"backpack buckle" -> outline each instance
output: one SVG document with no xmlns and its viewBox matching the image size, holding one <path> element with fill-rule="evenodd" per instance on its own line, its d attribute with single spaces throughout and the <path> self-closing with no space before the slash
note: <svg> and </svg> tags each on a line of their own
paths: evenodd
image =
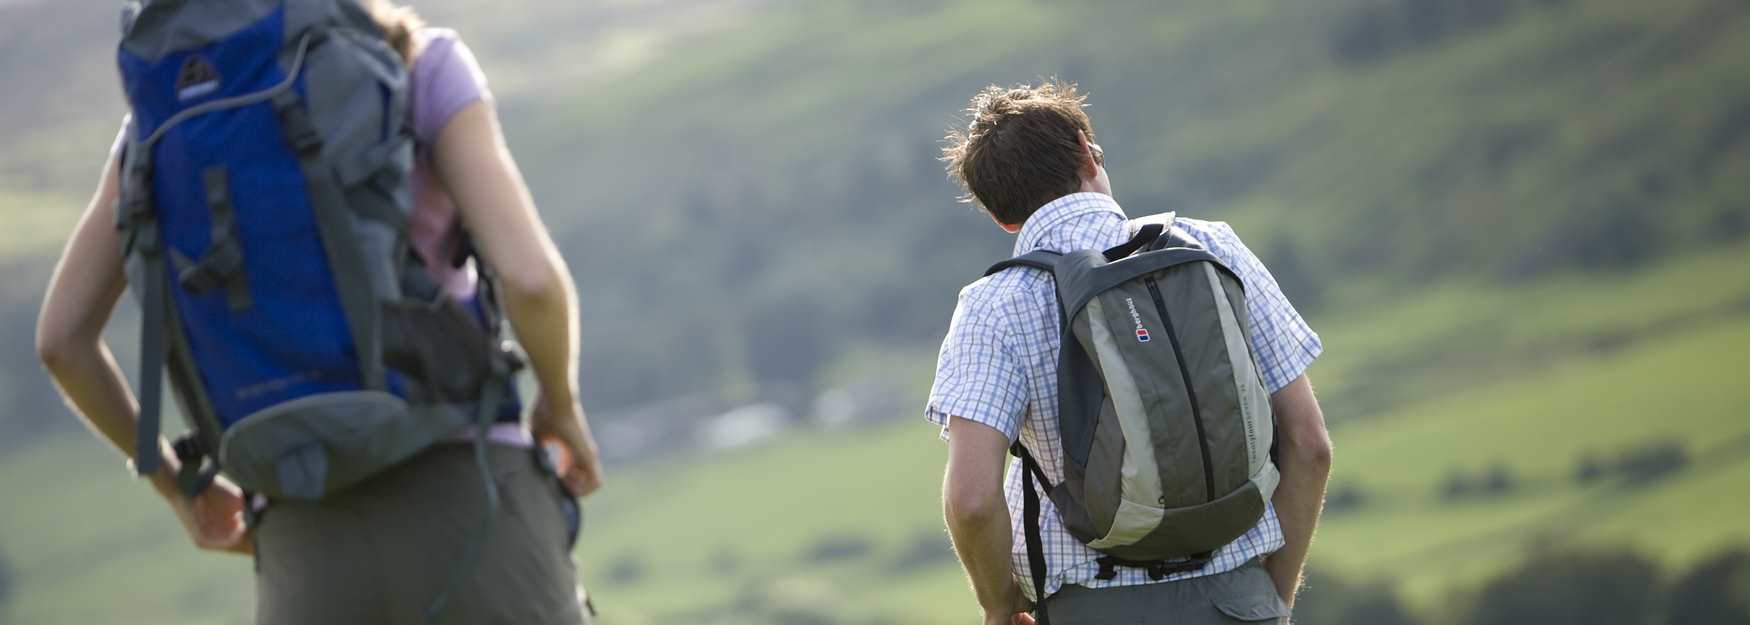
<svg viewBox="0 0 1750 625">
<path fill-rule="evenodd" d="M 273 98 L 273 106 L 282 123 L 286 138 L 295 153 L 301 158 L 307 158 L 319 151 L 322 145 L 320 133 L 311 121 L 303 101 L 295 90 L 288 90 Z"/>
<path fill-rule="evenodd" d="M 161 252 L 162 247 L 156 221 L 149 216 L 141 216 L 138 221 L 131 229 L 131 233 L 129 237 L 129 245 L 143 255 L 152 256 Z"/>
<path fill-rule="evenodd" d="M 311 156 L 320 151 L 322 143 L 320 136 L 313 126 L 306 123 L 302 126 L 288 123 L 288 140 L 294 152 L 301 158 Z M 297 114 L 303 116 L 301 107 Z"/>
<path fill-rule="evenodd" d="M 1102 581 L 1111 581 L 1117 577 L 1117 563 L 1114 558 L 1109 556 L 1098 558 L 1096 561 L 1099 566 L 1099 570 L 1095 578 Z"/>
</svg>

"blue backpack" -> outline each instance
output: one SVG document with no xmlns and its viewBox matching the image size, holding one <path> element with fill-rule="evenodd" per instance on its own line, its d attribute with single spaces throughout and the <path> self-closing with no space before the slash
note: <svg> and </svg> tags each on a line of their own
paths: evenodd
<svg viewBox="0 0 1750 625">
<path fill-rule="evenodd" d="M 165 370 L 193 433 L 175 445 L 184 465 L 178 482 L 189 495 L 200 492 L 220 470 L 246 490 L 276 498 L 316 500 L 370 477 L 469 424 L 515 419 L 521 414 L 512 379 L 519 362 L 503 342 L 488 280 L 477 299 L 463 303 L 445 297 L 409 244 L 410 176 L 413 160 L 406 67 L 369 14 L 353 0 L 160 0 L 130 5 L 117 59 L 133 118 L 123 156 L 118 225 L 124 237 L 128 280 L 143 309 L 138 472 L 157 469 L 162 378 Z"/>
</svg>

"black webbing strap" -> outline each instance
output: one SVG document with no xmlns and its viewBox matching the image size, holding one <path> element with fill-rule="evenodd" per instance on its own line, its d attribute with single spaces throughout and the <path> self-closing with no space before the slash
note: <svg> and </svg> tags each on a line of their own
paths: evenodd
<svg viewBox="0 0 1750 625">
<path fill-rule="evenodd" d="M 477 408 L 473 448 L 477 469 L 482 480 L 487 501 L 486 513 L 474 538 L 470 540 L 461 566 L 452 573 L 444 588 L 427 608 L 426 619 L 428 623 L 436 623 L 452 594 L 461 582 L 477 567 L 500 505 L 500 493 L 487 455 L 489 430 L 508 391 L 514 388 L 511 384 L 514 373 L 506 360 L 495 353 L 490 356 L 492 370 L 483 385 L 480 400 Z"/>
<path fill-rule="evenodd" d="M 1105 250 L 1103 254 L 1106 260 L 1110 262 L 1125 258 L 1154 243 L 1164 234 L 1165 228 L 1161 223 L 1151 223 L 1142 226 L 1134 236 L 1124 244 Z"/>
<path fill-rule="evenodd" d="M 232 311 L 242 311 L 252 307 L 252 302 L 244 269 L 242 250 L 237 238 L 235 218 L 236 213 L 229 189 L 228 176 L 223 166 L 214 166 L 203 170 L 203 179 L 210 218 L 210 243 L 198 261 L 191 261 L 173 251 L 172 260 L 176 261 L 179 285 L 191 293 L 200 294 L 222 286 L 226 289 L 228 305 Z"/>
<path fill-rule="evenodd" d="M 174 444 L 173 448 L 180 464 L 176 479 L 177 486 L 184 496 L 192 498 L 197 496 L 212 484 L 219 472 L 217 462 L 209 463 L 205 461 L 211 457 L 199 438 L 192 434 L 178 439 Z"/>
<path fill-rule="evenodd" d="M 387 390 L 379 333 L 380 313 L 370 284 L 362 269 L 365 265 L 355 234 L 348 202 L 332 171 L 323 164 L 322 153 L 323 142 L 297 89 L 288 89 L 273 97 L 273 106 L 282 123 L 288 142 L 296 154 L 307 183 L 314 215 L 353 340 L 360 367 L 363 387 L 373 390 Z"/>
<path fill-rule="evenodd" d="M 1036 622 L 1042 625 L 1048 625 L 1048 615 L 1044 604 L 1046 600 L 1045 588 L 1048 572 L 1042 543 L 1041 522 L 1042 507 L 1039 496 L 1035 489 L 1035 477 L 1048 493 L 1051 489 L 1050 482 L 1024 446 L 1018 442 L 1011 446 L 1011 453 L 1020 458 L 1023 469 L 1022 477 L 1024 494 L 1023 511 L 1024 536 L 1034 596 Z"/>
<path fill-rule="evenodd" d="M 1185 560 L 1167 561 L 1138 562 L 1121 559 L 1113 556 L 1103 556 L 1095 560 L 1100 568 L 1095 578 L 1104 581 L 1109 581 L 1117 577 L 1117 568 L 1124 567 L 1142 569 L 1147 573 L 1152 581 L 1160 581 L 1170 575 L 1199 570 L 1213 560 L 1214 550 L 1194 555 Z"/>
<path fill-rule="evenodd" d="M 989 276 L 1011 267 L 1023 266 L 1043 270 L 1054 274 L 1055 268 L 1055 262 L 1062 255 L 1053 251 L 1040 249 L 999 262 L 988 268 L 984 275 Z"/>
</svg>

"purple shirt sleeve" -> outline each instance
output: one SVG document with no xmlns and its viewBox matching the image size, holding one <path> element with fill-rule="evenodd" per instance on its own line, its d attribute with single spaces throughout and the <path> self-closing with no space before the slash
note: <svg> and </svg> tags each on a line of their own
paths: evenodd
<svg viewBox="0 0 1750 625">
<path fill-rule="evenodd" d="M 471 50 L 452 30 L 429 28 L 420 33 L 427 43 L 412 67 L 412 83 L 413 128 L 418 142 L 429 145 L 452 117 L 469 104 L 479 100 L 492 101 L 485 76 Z"/>
</svg>

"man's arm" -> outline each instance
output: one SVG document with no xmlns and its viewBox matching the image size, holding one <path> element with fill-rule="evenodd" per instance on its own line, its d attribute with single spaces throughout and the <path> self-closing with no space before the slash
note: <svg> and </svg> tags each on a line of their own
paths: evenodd
<svg viewBox="0 0 1750 625">
<path fill-rule="evenodd" d="M 1002 492 L 1005 458 L 1010 442 L 1005 434 L 989 426 L 950 416 L 949 456 L 943 488 L 944 514 L 955 549 L 972 584 L 987 625 L 1017 623 L 1017 613 L 1025 611 L 1023 595 L 1014 579 L 1011 563 L 1012 536 L 1010 515 Z"/>
<path fill-rule="evenodd" d="M 1321 512 L 1332 460 L 1332 447 L 1320 408 L 1308 378 L 1303 375 L 1272 395 L 1271 404 L 1278 422 L 1280 483 L 1272 498 L 1284 535 L 1285 545 L 1266 559 L 1266 566 L 1284 602 L 1293 605 L 1314 531 Z"/>
</svg>

